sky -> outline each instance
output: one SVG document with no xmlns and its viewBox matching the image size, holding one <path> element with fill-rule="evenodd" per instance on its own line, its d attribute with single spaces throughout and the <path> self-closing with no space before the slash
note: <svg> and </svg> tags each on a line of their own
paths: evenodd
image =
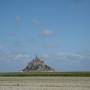
<svg viewBox="0 0 90 90">
<path fill-rule="evenodd" d="M 12 72 L 21 71 L 27 64 L 30 61 L 36 56 L 37 56 L 44 60 L 45 62 L 46 63 L 52 67 L 57 71 L 90 71 L 90 0 L 0 0 L 0 72 Z"/>
</svg>

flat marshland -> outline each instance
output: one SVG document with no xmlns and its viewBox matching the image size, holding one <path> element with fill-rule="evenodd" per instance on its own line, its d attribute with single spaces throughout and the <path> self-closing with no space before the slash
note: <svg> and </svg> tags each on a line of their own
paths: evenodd
<svg viewBox="0 0 90 90">
<path fill-rule="evenodd" d="M 75 76 L 71 77 L 71 76 L 66 77 L 68 76 L 49 76 L 50 74 L 47 76 L 31 76 L 33 75 L 26 77 L 28 76 L 2 76 L 1 74 L 0 81 L 0 90 L 90 90 L 90 77 L 86 77 L 85 75 L 85 77 Z M 6 75 L 10 75 L 12 74 L 8 74 Z"/>
<path fill-rule="evenodd" d="M 90 77 L 0 77 L 0 90 L 90 90 Z"/>
</svg>

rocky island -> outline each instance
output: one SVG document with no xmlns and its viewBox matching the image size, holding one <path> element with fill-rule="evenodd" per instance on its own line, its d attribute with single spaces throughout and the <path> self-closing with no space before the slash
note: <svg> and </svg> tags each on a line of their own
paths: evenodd
<svg viewBox="0 0 90 90">
<path fill-rule="evenodd" d="M 55 70 L 51 68 L 51 67 L 44 63 L 44 61 L 43 61 L 39 58 L 36 56 L 35 59 L 34 59 L 30 62 L 28 64 L 22 71 L 25 72 L 54 72 Z"/>
</svg>

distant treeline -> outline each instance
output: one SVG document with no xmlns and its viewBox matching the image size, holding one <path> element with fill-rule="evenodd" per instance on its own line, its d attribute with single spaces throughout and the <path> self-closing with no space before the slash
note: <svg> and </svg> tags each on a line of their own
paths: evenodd
<svg viewBox="0 0 90 90">
<path fill-rule="evenodd" d="M 90 72 L 8 72 L 6 73 L 0 73 L 0 76 L 3 76 L 8 77 L 8 76 L 12 77 L 16 76 L 14 77 L 21 76 L 19 77 L 30 76 L 63 76 L 70 77 L 68 76 L 72 77 L 76 76 L 75 77 L 77 76 L 78 77 L 90 77 Z"/>
</svg>

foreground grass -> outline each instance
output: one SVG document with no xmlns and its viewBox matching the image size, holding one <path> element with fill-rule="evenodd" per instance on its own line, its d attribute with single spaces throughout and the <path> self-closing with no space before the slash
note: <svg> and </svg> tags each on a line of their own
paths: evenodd
<svg viewBox="0 0 90 90">
<path fill-rule="evenodd" d="M 64 76 L 68 77 L 68 76 L 72 77 L 76 76 L 74 77 L 90 77 L 90 72 L 9 72 L 5 73 L 0 73 L 0 76 L 6 77 L 4 76 L 8 77 L 7 76 L 13 77 L 11 76 L 15 77 L 14 76 L 16 77 L 21 76 L 19 77 L 30 76 Z"/>
</svg>

